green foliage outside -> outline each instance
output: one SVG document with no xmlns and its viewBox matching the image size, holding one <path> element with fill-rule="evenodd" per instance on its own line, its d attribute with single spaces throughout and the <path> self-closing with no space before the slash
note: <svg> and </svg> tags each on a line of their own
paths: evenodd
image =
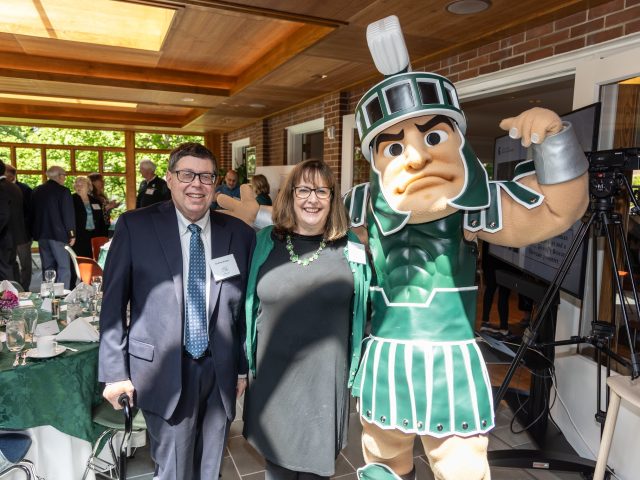
<svg viewBox="0 0 640 480">
<path fill-rule="evenodd" d="M 54 145 L 108 147 L 125 148 L 125 136 L 123 131 L 115 131 L 12 126 L 0 126 L 0 142 Z M 126 159 L 124 151 L 103 151 L 103 169 L 105 184 L 105 193 L 107 197 L 121 202 L 121 206 L 112 212 L 112 219 L 125 211 L 126 187 Z M 139 132 L 135 134 L 135 149 L 170 150 L 185 142 L 204 142 L 203 136 L 177 135 Z M 24 147 L 16 149 L 16 162 L 20 180 L 34 188 L 43 182 L 43 174 L 19 173 L 26 170 L 43 171 L 41 148 Z M 83 175 L 99 171 L 99 150 L 77 150 L 75 162 L 77 173 Z M 70 151 L 53 147 L 46 150 L 47 166 L 59 165 L 69 172 L 71 168 Z M 156 174 L 163 178 L 166 172 L 168 161 L 168 153 L 136 152 L 136 166 L 144 157 L 151 160 L 157 165 Z M 0 146 L 0 160 L 10 164 L 10 148 Z M 73 186 L 76 176 L 67 176 L 65 184 L 73 193 Z M 136 167 L 136 187 L 143 180 Z"/>
</svg>

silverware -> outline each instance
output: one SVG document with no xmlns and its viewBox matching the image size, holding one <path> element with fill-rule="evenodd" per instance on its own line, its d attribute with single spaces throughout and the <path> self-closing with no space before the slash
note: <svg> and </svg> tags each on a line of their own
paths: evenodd
<svg viewBox="0 0 640 480">
<path fill-rule="evenodd" d="M 20 364 L 19 363 L 20 352 L 17 352 L 16 355 L 15 360 L 12 366 L 15 367 L 16 367 Z"/>
<path fill-rule="evenodd" d="M 27 351 L 23 351 L 21 355 L 22 357 L 22 361 L 21 365 L 24 366 L 26 365 Z"/>
<path fill-rule="evenodd" d="M 68 350 L 74 352 L 78 352 L 78 349 L 74 348 L 64 345 L 63 346 Z"/>
</svg>

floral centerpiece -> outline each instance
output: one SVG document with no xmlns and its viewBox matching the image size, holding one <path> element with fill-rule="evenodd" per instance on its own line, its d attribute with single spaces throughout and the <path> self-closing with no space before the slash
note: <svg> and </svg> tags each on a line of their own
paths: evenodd
<svg viewBox="0 0 640 480">
<path fill-rule="evenodd" d="M 3 323 L 11 319 L 11 313 L 13 309 L 19 306 L 19 300 L 18 296 L 13 292 L 9 290 L 4 290 L 0 292 L 0 321 Z"/>
</svg>

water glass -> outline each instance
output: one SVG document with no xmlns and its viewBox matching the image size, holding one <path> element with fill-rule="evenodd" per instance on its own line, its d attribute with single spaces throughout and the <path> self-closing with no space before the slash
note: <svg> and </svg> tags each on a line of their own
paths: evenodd
<svg viewBox="0 0 640 480">
<path fill-rule="evenodd" d="M 8 349 L 12 352 L 17 353 L 21 351 L 24 347 L 25 343 L 25 324 L 23 320 L 12 320 L 7 322 L 6 329 L 6 341 Z"/>
<path fill-rule="evenodd" d="M 24 309 L 23 310 L 23 316 L 25 321 L 27 332 L 27 336 L 31 346 L 33 349 L 34 343 L 34 339 L 37 326 L 38 314 L 38 309 L 29 307 Z"/>
</svg>

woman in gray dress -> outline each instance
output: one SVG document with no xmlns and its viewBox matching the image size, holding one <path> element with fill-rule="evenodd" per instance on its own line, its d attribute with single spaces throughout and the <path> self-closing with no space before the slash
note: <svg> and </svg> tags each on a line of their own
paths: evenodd
<svg viewBox="0 0 640 480">
<path fill-rule="evenodd" d="M 336 457 L 346 444 L 348 420 L 348 388 L 357 368 L 366 315 L 366 298 L 370 277 L 363 247 L 355 235 L 348 230 L 348 219 L 331 169 L 320 160 L 308 160 L 297 165 L 287 178 L 277 197 L 273 210 L 274 225 L 259 231 L 247 287 L 247 352 L 251 374 L 245 402 L 244 436 L 267 459 L 266 480 L 316 479 L 333 475 Z"/>
</svg>

